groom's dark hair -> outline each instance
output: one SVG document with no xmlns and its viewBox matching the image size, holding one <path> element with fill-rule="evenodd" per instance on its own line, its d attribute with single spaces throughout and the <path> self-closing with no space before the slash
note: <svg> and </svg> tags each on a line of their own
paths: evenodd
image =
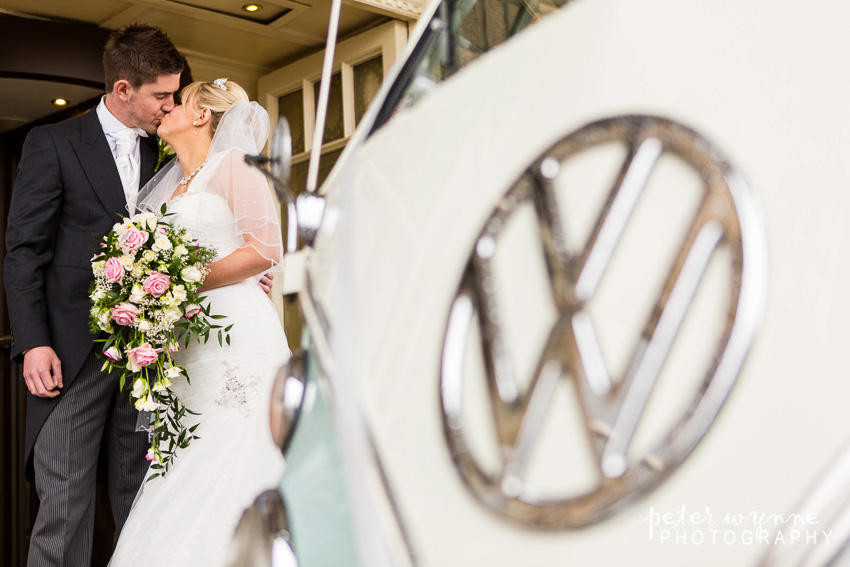
<svg viewBox="0 0 850 567">
<path fill-rule="evenodd" d="M 116 82 L 122 79 L 127 80 L 134 89 L 139 89 L 142 85 L 156 82 L 161 75 L 178 74 L 184 70 L 184 60 L 167 35 L 158 28 L 143 24 L 133 23 L 112 32 L 104 48 L 103 59 L 106 93 L 111 92 Z"/>
</svg>

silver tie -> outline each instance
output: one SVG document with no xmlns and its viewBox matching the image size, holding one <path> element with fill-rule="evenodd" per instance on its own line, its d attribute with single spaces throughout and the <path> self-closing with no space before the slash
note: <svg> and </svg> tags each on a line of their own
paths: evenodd
<svg viewBox="0 0 850 567">
<path fill-rule="evenodd" d="M 134 157 L 138 135 L 136 129 L 132 128 L 128 128 L 112 133 L 112 135 L 116 142 L 116 162 L 122 182 L 126 201 L 131 215 L 135 212 L 135 202 L 138 194 L 139 176 L 140 169 Z"/>
</svg>

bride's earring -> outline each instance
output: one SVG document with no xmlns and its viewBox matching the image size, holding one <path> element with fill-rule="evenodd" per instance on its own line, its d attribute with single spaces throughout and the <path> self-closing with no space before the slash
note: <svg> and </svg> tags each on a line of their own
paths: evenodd
<svg viewBox="0 0 850 567">
<path fill-rule="evenodd" d="M 197 126 L 198 125 L 198 121 L 196 120 L 194 121 L 193 122 L 193 126 Z"/>
</svg>

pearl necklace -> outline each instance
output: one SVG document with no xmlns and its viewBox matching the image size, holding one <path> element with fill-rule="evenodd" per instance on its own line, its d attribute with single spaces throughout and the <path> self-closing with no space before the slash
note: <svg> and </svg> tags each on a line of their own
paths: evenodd
<svg viewBox="0 0 850 567">
<path fill-rule="evenodd" d="M 180 187 L 181 186 L 187 185 L 194 177 L 204 166 L 208 162 L 205 160 L 187 177 L 183 177 L 179 183 Z"/>
</svg>

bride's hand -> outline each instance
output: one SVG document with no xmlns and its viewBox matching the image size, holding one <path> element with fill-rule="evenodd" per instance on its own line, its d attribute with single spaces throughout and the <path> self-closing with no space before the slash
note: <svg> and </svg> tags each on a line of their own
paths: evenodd
<svg viewBox="0 0 850 567">
<path fill-rule="evenodd" d="M 208 290 L 238 282 L 265 272 L 272 267 L 272 261 L 266 258 L 251 244 L 251 240 L 247 240 L 246 244 L 220 260 L 210 263 L 208 267 L 210 271 L 203 283 L 203 288 Z"/>
</svg>

